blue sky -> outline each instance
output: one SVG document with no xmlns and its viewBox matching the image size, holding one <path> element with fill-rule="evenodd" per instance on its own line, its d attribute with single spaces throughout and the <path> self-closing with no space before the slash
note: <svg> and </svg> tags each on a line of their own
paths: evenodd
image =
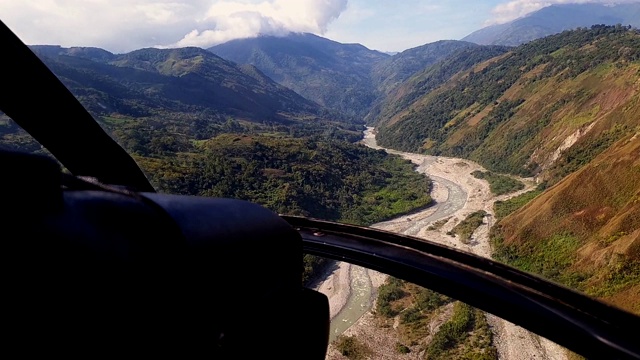
<svg viewBox="0 0 640 360">
<path fill-rule="evenodd" d="M 96 46 L 115 52 L 125 52 L 144 47 L 211 46 L 236 38 L 255 36 L 260 33 L 273 34 L 284 34 L 290 31 L 314 33 L 341 42 L 360 43 L 370 48 L 383 51 L 398 51 L 443 39 L 460 39 L 473 31 L 490 24 L 505 22 L 552 4 L 584 2 L 612 3 L 609 0 L 302 0 L 0 0 L 0 18 L 28 44 L 56 44 L 66 46 Z M 619 0 L 616 2 L 630 2 L 639 0 Z"/>
<path fill-rule="evenodd" d="M 341 14 L 340 18 L 333 23 L 325 35 L 330 38 L 343 42 L 359 42 L 371 48 L 384 51 L 399 51 L 431 42 L 444 39 L 459 39 L 476 30 L 481 28 L 494 21 L 494 17 L 491 11 L 499 4 L 507 2 L 497 0 L 479 1 L 452 0 L 448 1 L 422 1 L 418 0 L 390 1 L 350 0 L 346 10 Z"/>
</svg>

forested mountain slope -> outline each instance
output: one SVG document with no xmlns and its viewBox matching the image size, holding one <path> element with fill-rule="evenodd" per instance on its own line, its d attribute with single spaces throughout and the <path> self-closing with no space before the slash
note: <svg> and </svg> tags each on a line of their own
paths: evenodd
<svg viewBox="0 0 640 360">
<path fill-rule="evenodd" d="M 361 137 L 362 127 L 321 116 L 328 113 L 325 109 L 276 83 L 250 65 L 237 65 L 204 50 L 196 48 L 170 49 L 144 49 L 119 55 L 95 48 L 63 48 L 56 46 L 33 46 L 32 48 L 104 127 L 138 162 L 157 188 L 170 193 L 237 198 L 256 202 L 278 212 L 360 224 L 368 224 L 430 204 L 428 177 L 414 172 L 411 162 L 353 143 Z M 0 113 L 0 148 L 42 153 L 40 146 L 7 117 Z M 65 121 L 62 116 L 55 121 Z"/>
<path fill-rule="evenodd" d="M 341 112 L 360 121 L 375 97 L 370 73 L 373 65 L 377 62 L 386 59 L 389 55 L 368 49 L 360 44 L 343 44 L 311 34 L 303 33 L 291 33 L 285 36 L 261 36 L 254 38 L 233 40 L 210 48 L 210 51 L 224 58 L 240 64 L 252 64 L 277 82 L 322 105 Z"/>
<path fill-rule="evenodd" d="M 391 119 L 401 114 L 415 101 L 449 80 L 453 76 L 482 62 L 508 52 L 509 48 L 501 46 L 464 46 L 445 56 L 440 56 L 441 60 L 420 69 L 407 78 L 391 87 L 385 87 L 385 91 L 373 105 L 367 117 L 368 123 L 374 125 Z"/>
<path fill-rule="evenodd" d="M 256 122 L 272 121 L 276 122 L 297 118 L 314 118 L 327 111 L 316 104 L 303 98 L 294 92 L 274 82 L 249 65 L 240 66 L 220 58 L 209 52 L 198 48 L 164 49 L 144 49 L 125 54 L 117 55 L 95 48 L 63 48 L 56 46 L 33 46 L 31 47 L 83 103 L 89 110 L 98 115 L 149 116 L 160 114 L 205 112 L 222 116 L 228 115 Z"/>
<path fill-rule="evenodd" d="M 320 104 L 341 112 L 357 121 L 371 119 L 370 108 L 412 75 L 425 69 L 459 50 L 478 46 L 472 43 L 452 40 L 439 41 L 412 48 L 392 56 L 368 49 L 358 44 L 343 44 L 311 34 L 300 34 L 292 33 L 285 36 L 261 36 L 254 38 L 233 40 L 208 49 L 221 57 L 242 64 L 252 64 L 279 83 Z"/>
<path fill-rule="evenodd" d="M 373 124 L 387 105 L 385 101 L 393 100 L 392 93 L 406 93 L 407 89 L 401 90 L 397 89 L 404 85 L 406 81 L 417 74 L 427 71 L 435 64 L 447 58 L 462 58 L 466 49 L 480 48 L 480 46 L 468 42 L 449 40 L 443 40 L 427 44 L 403 51 L 375 64 L 372 69 L 371 76 L 375 92 L 376 98 L 371 104 L 365 119 L 368 123 Z M 418 91 L 418 89 L 410 89 L 410 91 Z"/>
<path fill-rule="evenodd" d="M 597 26 L 589 30 L 578 30 L 555 35 L 523 45 L 504 55 L 491 59 L 469 71 L 456 74 L 444 84 L 416 99 L 398 115 L 382 120 L 377 137 L 382 145 L 403 150 L 470 158 L 495 171 L 515 173 L 528 176 L 537 175 L 542 179 L 555 181 L 584 165 L 616 140 L 633 131 L 640 123 L 637 104 L 639 87 L 638 76 L 640 69 L 640 33 L 623 28 Z"/>
</svg>

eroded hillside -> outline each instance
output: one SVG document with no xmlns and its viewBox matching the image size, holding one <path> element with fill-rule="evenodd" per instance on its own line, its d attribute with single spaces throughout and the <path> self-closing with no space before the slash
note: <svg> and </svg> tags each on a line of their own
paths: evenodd
<svg viewBox="0 0 640 360">
<path fill-rule="evenodd" d="M 502 220 L 494 230 L 493 238 L 496 249 L 495 258 L 524 269 L 564 283 L 640 314 L 640 180 L 640 131 L 621 139 L 581 169 L 565 178 L 519 210 Z"/>
</svg>

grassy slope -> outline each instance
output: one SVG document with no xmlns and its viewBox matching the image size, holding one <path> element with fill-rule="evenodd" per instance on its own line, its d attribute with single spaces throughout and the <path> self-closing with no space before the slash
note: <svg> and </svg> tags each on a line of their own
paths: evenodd
<svg viewBox="0 0 640 360">
<path fill-rule="evenodd" d="M 261 123 L 266 121 L 286 124 L 293 119 L 305 118 L 310 119 L 321 118 L 325 109 L 271 80 L 254 68 L 237 65 L 222 59 L 207 51 L 195 48 L 167 49 L 143 49 L 120 55 L 111 54 L 112 58 L 105 60 L 81 57 L 70 49 L 60 48 L 53 52 L 47 51 L 48 47 L 35 46 L 34 50 L 51 69 L 96 117 L 118 115 L 140 118 L 156 117 L 161 120 L 183 120 L 195 117 L 210 121 L 212 117 L 235 117 Z"/>
<path fill-rule="evenodd" d="M 498 259 L 532 272 L 538 273 L 582 290 L 634 312 L 640 313 L 640 180 L 640 132 L 619 141 L 580 170 L 570 175 L 517 211 L 502 220 L 494 230 L 493 239 Z"/>
</svg>

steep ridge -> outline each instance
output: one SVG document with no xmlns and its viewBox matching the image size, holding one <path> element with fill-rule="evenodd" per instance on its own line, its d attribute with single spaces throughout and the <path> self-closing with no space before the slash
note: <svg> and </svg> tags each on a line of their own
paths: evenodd
<svg viewBox="0 0 640 360">
<path fill-rule="evenodd" d="M 515 46 L 530 41 L 567 30 L 571 30 L 580 27 L 589 27 L 594 24 L 613 25 L 620 24 L 636 27 L 640 26 L 640 3 L 602 4 L 585 3 L 581 4 L 557 4 L 546 7 L 525 16 L 503 24 L 493 25 L 476 31 L 461 39 L 483 45 L 502 45 Z"/>
<path fill-rule="evenodd" d="M 373 66 L 372 75 L 373 81 L 377 88 L 378 92 L 386 94 L 410 77 L 416 73 L 440 61 L 459 50 L 478 46 L 470 42 L 451 40 L 441 40 L 406 50 L 378 63 Z"/>
<path fill-rule="evenodd" d="M 343 44 L 311 34 L 300 34 L 292 33 L 285 36 L 261 36 L 254 38 L 234 40 L 208 49 L 221 57 L 239 63 L 252 64 L 279 83 L 320 104 L 341 112 L 359 121 L 364 118 L 366 122 L 376 116 L 376 107 L 371 112 L 371 107 L 379 102 L 390 92 L 411 76 L 417 73 L 460 50 L 479 46 L 473 43 L 453 40 L 438 41 L 406 50 L 392 56 L 368 49 L 358 44 Z"/>
<path fill-rule="evenodd" d="M 389 94 L 398 92 L 398 88 L 404 85 L 407 80 L 430 69 L 434 65 L 449 57 L 454 58 L 463 58 L 464 50 L 481 47 L 475 44 L 467 42 L 450 40 L 442 40 L 409 49 L 395 55 L 374 65 L 371 74 L 377 97 L 372 103 L 364 121 L 373 125 L 389 105 L 387 99 L 394 99 Z M 410 89 L 417 92 L 420 89 Z"/>
</svg>

